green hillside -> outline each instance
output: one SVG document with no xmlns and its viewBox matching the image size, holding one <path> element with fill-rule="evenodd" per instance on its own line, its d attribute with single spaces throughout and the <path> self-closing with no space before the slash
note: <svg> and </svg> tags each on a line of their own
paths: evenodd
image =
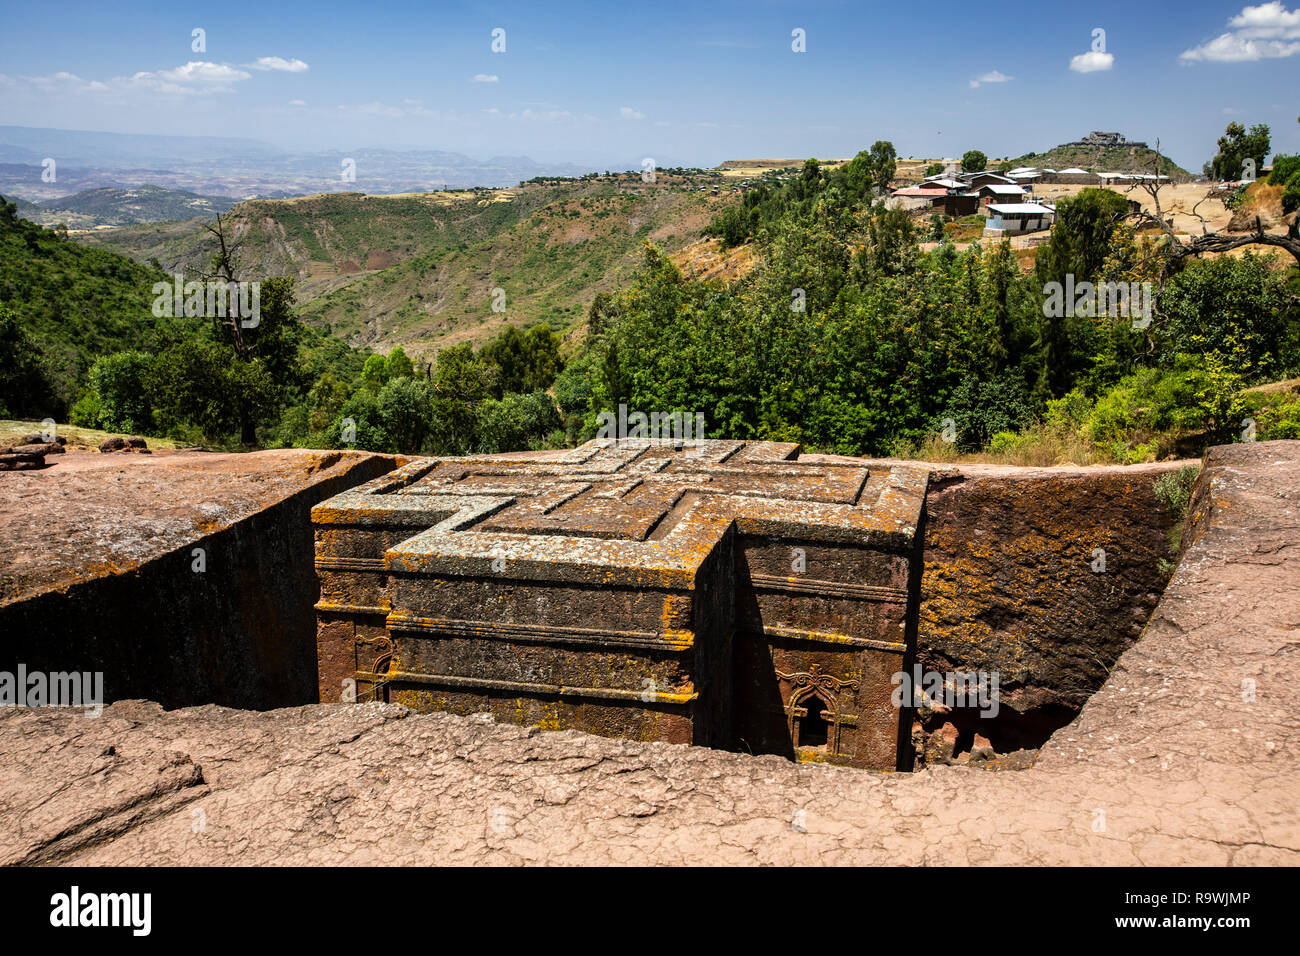
<svg viewBox="0 0 1300 956">
<path fill-rule="evenodd" d="M 315 299 L 303 308 L 303 317 L 352 343 L 382 347 L 399 342 L 415 355 L 463 341 L 479 344 L 498 333 L 504 323 L 525 326 L 544 321 L 561 330 L 582 319 L 597 293 L 619 287 L 639 263 L 644 242 L 651 241 L 671 252 L 696 239 L 711 217 L 731 200 L 669 185 L 600 181 L 571 186 L 569 195 L 547 203 L 495 235 L 468 247 L 434 249 Z M 504 289 L 506 312 L 494 313 L 491 289 Z"/>
<path fill-rule="evenodd" d="M 130 350 L 154 356 L 171 347 L 208 343 L 214 335 L 210 320 L 153 316 L 153 284 L 170 278 L 157 269 L 109 251 L 87 247 L 17 216 L 17 205 L 0 199 L 0 410 L 9 415 L 39 419 L 48 415 L 62 422 L 87 386 L 87 374 L 97 358 Z M 315 330 L 305 327 L 296 338 L 296 369 L 303 383 L 281 383 L 291 390 L 309 385 L 327 371 L 346 381 L 356 378 L 367 355 Z"/>
<path fill-rule="evenodd" d="M 404 342 L 420 354 L 463 339 L 481 343 L 501 329 L 501 316 L 491 312 L 488 288 L 505 288 L 509 323 L 524 326 L 544 319 L 561 328 L 584 314 L 596 292 L 612 289 L 638 257 L 642 240 L 650 238 L 671 251 L 690 241 L 730 198 L 699 191 L 684 178 L 662 173 L 657 184 L 643 184 L 635 175 L 528 183 L 514 189 L 388 195 L 336 194 L 241 203 L 230 212 L 231 232 L 244 243 L 239 254 L 246 275 L 293 275 L 297 280 L 297 298 L 305 319 L 354 344 L 385 348 Z M 164 271 L 191 274 L 206 268 L 215 248 L 202 219 L 101 230 L 73 237 L 88 246 L 116 251 L 143 263 L 156 262 Z"/>
<path fill-rule="evenodd" d="M 1012 166 L 1044 167 L 1058 170 L 1076 167 L 1095 172 L 1153 172 L 1157 153 L 1148 147 L 1129 144 L 1121 146 L 1087 146 L 1070 144 L 1057 146 L 1045 152 L 1028 154 L 1009 160 Z M 1159 173 L 1176 178 L 1190 178 L 1194 175 L 1177 165 L 1166 155 L 1161 155 Z"/>
<path fill-rule="evenodd" d="M 44 370 L 45 386 L 52 392 L 56 408 L 65 408 L 76 398 L 77 384 L 96 355 L 116 350 L 148 347 L 168 319 L 156 319 L 151 313 L 153 283 L 165 278 L 160 271 L 106 251 L 87 248 L 17 216 L 16 205 L 0 199 L 0 306 L 8 306 L 35 343 Z M 10 413 L 19 414 L 23 409 L 11 408 Z M 39 395 L 30 400 L 38 404 Z"/>
<path fill-rule="evenodd" d="M 230 213 L 229 232 L 243 244 L 239 255 L 246 271 L 261 275 L 293 275 L 298 281 L 298 299 L 304 302 L 417 254 L 476 241 L 493 234 L 548 199 L 549 190 L 535 190 L 521 196 L 509 191 L 485 190 L 476 192 L 372 196 L 358 193 L 323 194 L 284 200 L 254 200 L 237 205 Z M 165 271 L 192 274 L 206 267 L 217 246 L 204 227 L 211 219 L 196 219 L 183 222 L 129 226 L 75 237 L 86 245 L 114 250 L 142 262 L 157 261 Z"/>
</svg>

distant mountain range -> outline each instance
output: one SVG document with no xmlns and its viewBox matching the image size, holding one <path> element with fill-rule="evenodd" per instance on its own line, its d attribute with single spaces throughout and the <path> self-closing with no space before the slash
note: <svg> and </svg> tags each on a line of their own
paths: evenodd
<svg viewBox="0 0 1300 956">
<path fill-rule="evenodd" d="M 292 153 L 252 139 L 213 137 L 161 136 L 0 126 L 0 194 L 36 202 L 61 198 L 75 191 L 99 188 L 132 188 L 148 182 L 165 189 L 238 199 L 271 198 L 332 192 L 398 193 L 474 187 L 508 187 L 538 176 L 577 176 L 597 171 L 594 166 L 563 162 L 537 162 L 525 156 L 498 156 L 480 160 L 452 151 L 358 148 L 353 150 Z M 48 160 L 53 160 L 53 182 L 50 177 Z"/>
</svg>

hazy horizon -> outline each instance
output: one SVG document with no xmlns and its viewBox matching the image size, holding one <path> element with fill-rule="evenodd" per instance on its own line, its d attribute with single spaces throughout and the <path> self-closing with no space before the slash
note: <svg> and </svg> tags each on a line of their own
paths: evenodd
<svg viewBox="0 0 1300 956">
<path fill-rule="evenodd" d="M 358 13 L 339 5 L 233 3 L 217 17 L 155 4 L 131 4 L 111 10 L 83 2 L 56 2 L 0 13 L 0 125 L 152 135 L 217 135 L 253 139 L 296 153 L 361 149 L 444 150 L 478 158 L 507 156 L 627 168 L 650 156 L 660 165 L 713 166 L 729 158 L 850 156 L 879 139 L 892 140 L 901 156 L 952 157 L 976 147 L 994 158 L 1041 151 L 1101 129 L 1155 145 L 1183 167 L 1198 171 L 1228 121 L 1270 124 L 1275 152 L 1300 151 L 1295 103 L 1287 103 L 1300 47 L 1300 13 L 1277 1 L 1256 6 L 1195 0 L 1165 9 L 1106 2 L 1081 10 L 1058 10 L 1041 26 L 1018 5 L 1001 3 L 931 10 L 865 9 L 848 3 L 676 5 L 599 10 L 561 5 L 396 3 Z"/>
</svg>

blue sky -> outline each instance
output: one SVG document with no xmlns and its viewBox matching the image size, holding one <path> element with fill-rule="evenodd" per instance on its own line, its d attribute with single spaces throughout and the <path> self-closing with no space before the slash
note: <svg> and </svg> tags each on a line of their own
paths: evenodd
<svg viewBox="0 0 1300 956">
<path fill-rule="evenodd" d="M 1251 5 L 1197 0 L 1159 2 L 908 4 L 732 2 L 658 3 L 338 3 L 298 1 L 194 5 L 42 1 L 5 4 L 0 14 L 0 124 L 147 133 L 248 136 L 293 149 L 431 146 L 481 156 L 508 154 L 629 165 L 648 155 L 661 164 L 713 165 L 725 159 L 764 156 L 846 156 L 880 139 L 892 140 L 903 156 L 955 156 L 974 146 L 995 157 L 1046 148 L 1098 128 L 1161 144 L 1181 165 L 1198 170 L 1228 121 L 1269 122 L 1276 151 L 1300 152 L 1300 0 Z M 505 30 L 505 53 L 490 50 L 495 28 Z M 206 50 L 191 49 L 195 27 L 206 30 Z M 806 52 L 792 51 L 795 29 L 804 30 Z M 1104 50 L 1094 50 L 1094 29 L 1105 30 Z"/>
</svg>

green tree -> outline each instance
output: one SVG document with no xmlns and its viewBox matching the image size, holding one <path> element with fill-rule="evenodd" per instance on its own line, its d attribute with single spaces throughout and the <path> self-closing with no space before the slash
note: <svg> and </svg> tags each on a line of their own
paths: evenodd
<svg viewBox="0 0 1300 956">
<path fill-rule="evenodd" d="M 13 311 L 0 303 L 0 414 L 23 418 L 43 415 L 53 403 L 52 387 L 47 379 L 40 354 L 34 341 Z"/>
<path fill-rule="evenodd" d="M 152 357 L 137 351 L 126 351 L 103 356 L 95 361 L 88 375 L 89 386 L 99 399 L 99 426 L 114 431 L 149 433 L 153 431 L 152 380 Z"/>
<path fill-rule="evenodd" d="M 443 349 L 437 355 L 434 372 L 433 427 L 432 436 L 439 453 L 461 455 L 470 453 L 475 446 L 478 411 L 481 404 L 491 397 L 497 386 L 499 372 L 496 367 L 475 354 L 471 345 L 464 344 Z"/>
<path fill-rule="evenodd" d="M 1281 197 L 1281 205 L 1284 213 L 1290 214 L 1300 208 L 1300 173 L 1297 173 L 1288 184 Z"/>
<path fill-rule="evenodd" d="M 349 387 L 332 373 L 326 372 L 319 377 L 309 392 L 307 398 L 308 419 L 307 426 L 312 432 L 319 432 L 338 416 L 349 395 Z"/>
<path fill-rule="evenodd" d="M 871 162 L 872 182 L 877 191 L 881 193 L 886 192 L 896 173 L 897 163 L 897 151 L 890 141 L 876 141 L 870 149 Z"/>
<path fill-rule="evenodd" d="M 480 350 L 480 357 L 498 368 L 498 376 L 494 397 L 499 398 L 507 392 L 527 393 L 550 386 L 562 366 L 559 353 L 562 339 L 546 325 L 535 325 L 525 333 L 510 325 Z"/>
<path fill-rule="evenodd" d="M 175 344 L 156 357 L 151 366 L 152 387 L 160 425 L 168 432 L 191 424 L 209 439 L 218 440 L 237 432 L 242 440 L 247 436 L 243 426 L 265 417 L 275 408 L 278 389 L 264 365 L 254 362 L 232 361 L 228 350 L 221 344 L 191 339 Z"/>
<path fill-rule="evenodd" d="M 1033 421 L 1033 408 L 1024 388 L 1022 380 L 1015 374 L 1008 374 L 984 382 L 974 377 L 968 377 L 956 388 L 936 423 L 935 431 L 942 431 L 948 418 L 955 426 L 957 446 L 963 452 L 982 450 L 996 432 L 1007 430 L 1017 430 Z"/>
<path fill-rule="evenodd" d="M 433 424 L 433 393 L 428 383 L 405 376 L 392 379 L 380 389 L 375 399 L 375 407 L 381 424 L 391 441 L 395 451 L 412 454 L 422 451 Z"/>
<path fill-rule="evenodd" d="M 414 366 L 412 361 L 400 345 L 393 348 L 386 359 L 388 378 L 393 379 L 404 377 L 410 378 L 414 376 Z"/>
<path fill-rule="evenodd" d="M 978 149 L 972 149 L 963 154 L 961 162 L 961 167 L 964 172 L 978 172 L 986 169 L 988 161 L 986 154 Z"/>
<path fill-rule="evenodd" d="M 1075 283 L 1096 278 L 1107 258 L 1115 231 L 1129 213 L 1128 200 L 1123 195 L 1108 189 L 1086 188 L 1071 198 L 1064 198 L 1057 204 L 1055 220 L 1048 243 L 1041 247 L 1035 262 L 1035 275 L 1043 282 L 1051 281 L 1064 282 L 1067 274 L 1073 274 Z"/>
<path fill-rule="evenodd" d="M 522 450 L 539 447 L 548 435 L 561 426 L 561 418 L 554 402 L 545 391 L 536 391 L 529 394 L 508 393 L 500 400 L 490 399 L 482 405 L 478 423 L 478 447 L 481 452 L 488 453 Z"/>
<path fill-rule="evenodd" d="M 1249 131 L 1240 123 L 1232 122 L 1225 128 L 1225 135 L 1218 139 L 1218 152 L 1211 162 L 1211 169 L 1214 177 L 1221 180 L 1236 180 L 1242 177 L 1244 159 L 1253 159 L 1256 171 L 1262 169 L 1265 156 L 1270 152 L 1270 127 L 1266 124 L 1257 124 L 1250 127 Z"/>
<path fill-rule="evenodd" d="M 362 387 L 375 394 L 389 381 L 390 371 L 387 359 L 384 355 L 376 353 L 367 357 L 362 372 L 360 383 Z"/>
<path fill-rule="evenodd" d="M 1285 185 L 1295 176 L 1300 173 L 1300 155 L 1279 154 L 1274 156 L 1272 168 L 1268 182 L 1273 185 Z"/>
</svg>

